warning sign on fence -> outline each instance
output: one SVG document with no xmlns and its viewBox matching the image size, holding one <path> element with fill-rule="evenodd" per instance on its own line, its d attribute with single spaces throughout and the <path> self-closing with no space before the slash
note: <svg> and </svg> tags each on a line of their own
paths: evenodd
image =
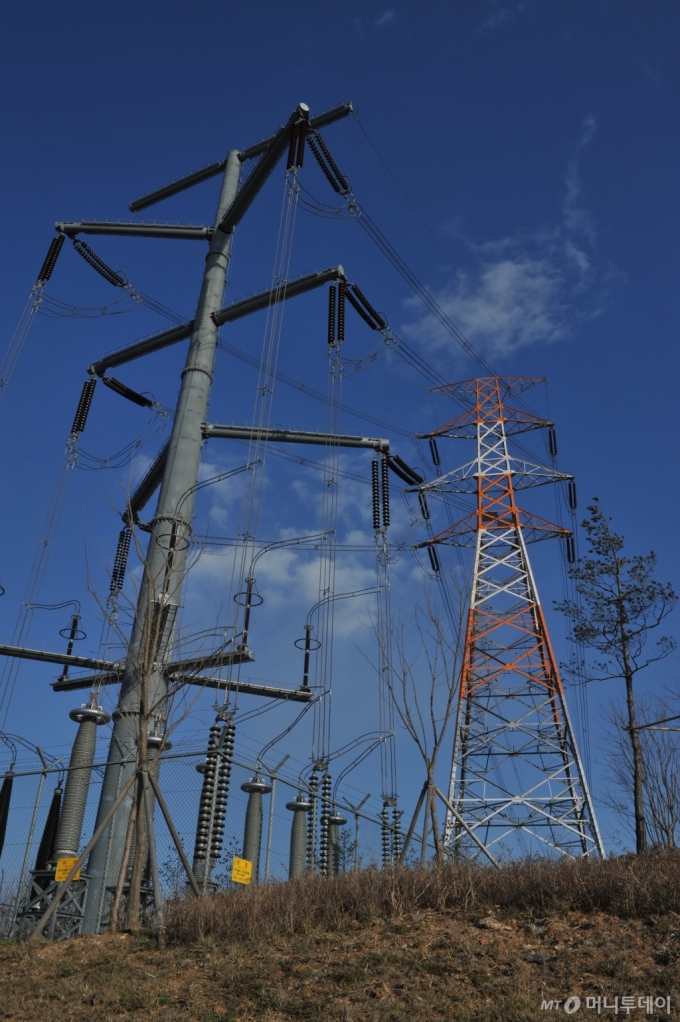
<svg viewBox="0 0 680 1022">
<path fill-rule="evenodd" d="M 54 878 L 55 882 L 62 882 L 66 880 L 71 870 L 77 861 L 77 857 L 71 858 L 62 858 L 57 860 Z M 72 879 L 76 880 L 80 879 L 81 870 L 79 869 Z"/>
<path fill-rule="evenodd" d="M 252 861 L 235 856 L 233 860 L 231 877 L 232 881 L 246 885 L 251 883 L 252 871 Z"/>
</svg>

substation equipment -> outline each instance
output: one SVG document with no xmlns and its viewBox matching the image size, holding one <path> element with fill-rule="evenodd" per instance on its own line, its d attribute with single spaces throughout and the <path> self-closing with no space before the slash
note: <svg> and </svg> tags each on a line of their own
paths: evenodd
<svg viewBox="0 0 680 1022">
<path fill-rule="evenodd" d="M 60 886 L 54 879 L 54 860 L 78 856 L 98 726 L 109 721 L 95 697 L 102 686 L 120 685 L 94 833 L 101 831 L 82 873 L 52 918 L 49 935 L 60 937 L 105 931 L 136 839 L 131 819 L 133 776 L 147 770 L 157 797 L 158 756 L 169 747 L 166 736 L 169 693 L 183 684 L 310 705 L 317 697 L 309 682 L 310 655 L 316 648 L 310 617 L 298 646 L 304 653 L 303 683 L 296 689 L 213 677 L 216 671 L 255 661 L 248 640 L 251 609 L 258 604 L 251 570 L 240 598 L 241 630 L 217 648 L 192 656 L 178 657 L 176 627 L 182 597 L 203 446 L 207 440 L 228 439 L 268 444 L 302 444 L 372 451 L 372 506 L 378 565 L 379 628 L 389 628 L 389 572 L 386 533 L 390 523 L 389 470 L 415 495 L 431 537 L 419 546 L 427 550 L 434 579 L 445 585 L 436 549 L 450 545 L 474 548 L 474 565 L 457 707 L 444 843 L 449 857 L 474 857 L 481 849 L 541 849 L 574 856 L 604 854 L 591 799 L 527 552 L 528 542 L 554 537 L 564 540 L 569 560 L 575 556 L 572 533 L 516 506 L 515 491 L 550 482 L 566 482 L 575 507 L 573 477 L 509 454 L 508 438 L 553 425 L 506 402 L 534 382 L 522 377 L 487 377 L 437 388 L 467 407 L 463 414 L 419 439 L 429 440 L 436 470 L 441 465 L 436 443 L 443 438 L 473 439 L 478 447 L 474 460 L 429 482 L 393 452 L 387 439 L 327 432 L 210 423 L 208 411 L 220 327 L 261 310 L 274 310 L 290 299 L 328 285 L 328 352 L 337 352 L 345 337 L 345 303 L 396 348 L 386 321 L 339 265 L 292 280 L 277 275 L 271 288 L 222 306 L 235 230 L 284 154 L 295 181 L 308 146 L 335 192 L 347 197 L 351 192 L 318 131 L 351 113 L 348 103 L 313 118 L 303 103 L 272 137 L 132 202 L 133 214 L 219 174 L 223 178 L 213 227 L 113 221 L 61 222 L 33 291 L 38 303 L 67 237 L 90 266 L 117 287 L 126 284 L 80 237 L 96 235 L 201 241 L 209 247 L 194 319 L 111 353 L 90 365 L 68 441 L 73 452 L 84 429 L 98 380 L 122 397 L 147 408 L 152 402 L 109 374 L 115 368 L 188 339 L 189 344 L 169 439 L 127 501 L 111 578 L 111 599 L 122 590 L 132 536 L 148 533 L 141 585 L 125 659 L 114 660 L 74 655 L 75 617 L 67 654 L 0 644 L 0 655 L 58 664 L 63 668 L 54 691 L 92 690 L 91 699 L 70 714 L 78 726 L 65 788 L 55 790 L 23 916 L 37 922 Z M 336 807 L 329 770 L 330 750 L 323 742 L 308 779 L 286 807 L 291 813 L 289 878 L 315 870 L 326 875 L 341 870 L 343 817 Z M 202 776 L 191 875 L 195 891 L 214 890 L 214 868 L 221 857 L 235 739 L 234 714 L 222 708 L 211 728 Z M 275 779 L 258 768 L 241 788 L 247 796 L 242 852 L 259 882 L 263 824 L 263 796 L 271 793 Z M 389 766 L 383 748 L 382 862 L 386 866 L 403 858 L 394 761 Z M 475 496 L 477 505 L 469 515 L 434 535 L 427 500 L 446 499 L 448 494 Z M 330 578 L 317 608 L 323 616 L 337 597 Z M 152 521 L 144 524 L 139 516 L 158 490 Z M 379 670 L 384 697 L 389 664 L 383 650 Z M 70 668 L 91 671 L 85 676 L 69 676 Z M 255 166 L 241 182 L 242 169 L 253 160 Z M 148 720 L 148 734 L 141 735 L 140 720 Z M 149 898 L 149 877 L 141 893 Z"/>
<path fill-rule="evenodd" d="M 332 349 L 344 341 L 346 301 L 373 330 L 386 330 L 385 322 L 340 265 L 293 280 L 280 277 L 270 289 L 222 307 L 235 230 L 281 158 L 288 153 L 287 173 L 300 170 L 307 144 L 336 193 L 349 189 L 318 131 L 351 113 L 351 104 L 343 104 L 314 118 L 302 103 L 273 136 L 242 151 L 231 149 L 226 158 L 132 202 L 133 214 L 219 174 L 223 178 L 213 227 L 118 221 L 59 222 L 33 293 L 36 309 L 66 238 L 95 270 L 116 287 L 128 286 L 82 239 L 83 235 L 201 241 L 209 247 L 194 319 L 105 356 L 89 366 L 69 440 L 73 452 L 85 427 L 98 380 L 131 402 L 148 408 L 153 402 L 109 375 L 110 370 L 188 339 L 189 344 L 169 439 L 127 501 L 111 578 L 111 597 L 115 599 L 123 586 L 133 530 L 149 534 L 143 573 L 126 659 L 116 661 L 73 654 L 73 636 L 66 654 L 0 644 L 0 656 L 60 664 L 63 672 L 53 685 L 54 691 L 92 690 L 91 699 L 70 714 L 78 724 L 65 791 L 58 791 L 47 821 L 30 895 L 21 908 L 23 917 L 37 922 L 59 886 L 54 880 L 54 860 L 78 855 L 98 726 L 109 720 L 95 698 L 102 685 L 121 685 L 95 825 L 96 833 L 139 766 L 140 718 L 145 712 L 150 725 L 145 741 L 149 761 L 170 746 L 165 737 L 169 689 L 183 684 L 309 704 L 315 695 L 308 681 L 312 626 L 306 626 L 304 676 L 299 689 L 213 678 L 210 672 L 256 659 L 247 642 L 254 579 L 247 578 L 241 635 L 210 652 L 185 659 L 174 659 L 176 620 L 182 597 L 202 448 L 207 440 L 219 438 L 373 451 L 373 513 L 376 535 L 389 526 L 388 465 L 403 480 L 413 483 L 423 478 L 391 452 L 388 440 L 342 434 L 215 424 L 207 421 L 219 327 L 329 284 L 328 342 Z M 83 872 L 52 918 L 51 936 L 101 932 L 109 926 L 112 900 L 122 871 L 132 803 L 130 791 L 93 847 Z M 234 742 L 234 723 L 229 714 L 220 713 L 211 730 L 203 771 L 192 870 L 201 890 L 213 890 L 212 871 L 221 854 Z M 326 874 L 340 869 L 340 828 L 347 822 L 332 804 L 329 768 L 322 756 L 317 764 L 323 773 L 319 795 L 317 771 L 288 808 L 292 810 L 289 876 L 294 877 L 312 868 Z M 258 774 L 241 787 L 248 794 L 243 847 L 257 883 L 262 835 L 262 798 L 271 788 Z M 395 792 L 384 793 L 383 858 L 385 865 L 399 855 L 399 816 Z M 158 498 L 152 521 L 144 524 L 138 517 L 157 490 Z M 253 160 L 255 166 L 242 182 L 242 169 Z M 70 677 L 71 668 L 94 672 Z"/>
</svg>

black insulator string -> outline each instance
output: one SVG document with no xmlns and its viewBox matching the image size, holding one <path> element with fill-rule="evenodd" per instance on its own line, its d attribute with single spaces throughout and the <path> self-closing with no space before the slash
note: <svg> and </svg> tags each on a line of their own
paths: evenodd
<svg viewBox="0 0 680 1022">
<path fill-rule="evenodd" d="M 123 383 L 112 377 L 102 376 L 101 378 L 104 385 L 116 393 L 130 401 L 142 407 L 154 407 L 155 401 L 133 390 Z"/>
<path fill-rule="evenodd" d="M 380 328 L 378 326 L 351 291 L 347 291 L 346 295 L 347 299 L 364 321 L 368 324 L 371 329 L 376 330 Z"/>
<path fill-rule="evenodd" d="M 345 280 L 339 282 L 338 297 L 337 330 L 338 343 L 345 341 L 345 320 L 346 298 L 347 286 Z"/>
<path fill-rule="evenodd" d="M 73 238 L 73 244 L 75 249 L 88 264 L 108 282 L 127 291 L 131 298 L 137 302 L 142 302 L 154 311 L 178 324 L 187 323 L 186 319 L 182 317 L 159 302 L 135 288 L 120 274 L 113 270 L 84 242 L 77 238 Z"/>
<path fill-rule="evenodd" d="M 568 501 L 568 506 L 571 511 L 576 510 L 578 505 L 576 486 L 575 480 L 572 479 L 568 481 L 567 487 Z"/>
<path fill-rule="evenodd" d="M 95 376 L 91 376 L 83 385 L 79 402 L 73 422 L 71 430 L 71 437 L 79 437 L 84 429 L 89 412 L 97 380 Z"/>
<path fill-rule="evenodd" d="M 382 520 L 383 528 L 387 528 L 390 523 L 389 481 L 389 466 L 387 458 L 383 457 L 381 460 L 381 478 L 382 500 Z"/>
<path fill-rule="evenodd" d="M 291 129 L 287 162 L 287 170 L 289 171 L 294 168 L 298 131 L 298 124 L 292 124 Z"/>
<path fill-rule="evenodd" d="M 131 528 L 127 527 L 120 532 L 118 542 L 111 578 L 110 587 L 110 595 L 111 597 L 119 593 L 123 586 L 124 582 L 132 532 Z"/>
<path fill-rule="evenodd" d="M 43 285 L 49 281 L 62 248 L 65 240 L 65 234 L 59 234 L 57 237 L 52 239 L 51 243 L 37 279 L 37 285 Z"/>
<path fill-rule="evenodd" d="M 329 290 L 328 321 L 328 344 L 331 345 L 335 344 L 336 338 L 336 289 L 335 285 L 330 285 Z"/>
<path fill-rule="evenodd" d="M 365 296 L 357 284 L 351 284 L 351 289 L 368 313 L 372 316 L 376 323 L 378 329 L 386 329 L 387 325 L 383 318 L 375 309 Z"/>
<path fill-rule="evenodd" d="M 297 169 L 302 169 L 304 158 L 305 143 L 309 128 L 309 124 L 306 118 L 303 118 L 299 125 L 297 147 L 297 153 L 295 163 Z"/>
<path fill-rule="evenodd" d="M 314 137 L 310 134 L 308 141 L 309 146 L 321 170 L 335 192 L 339 194 L 343 194 L 343 189 L 324 160 L 319 149 L 315 143 Z"/>
<path fill-rule="evenodd" d="M 344 193 L 350 190 L 346 179 L 339 169 L 325 143 L 321 135 L 315 131 L 314 133 L 315 139 L 331 171 L 335 176 L 337 182 L 340 187 L 340 191 Z"/>
<path fill-rule="evenodd" d="M 108 282 L 117 287 L 124 288 L 128 282 L 125 278 L 108 266 L 85 242 L 78 238 L 73 238 L 73 245 L 77 253 L 98 273 Z"/>
<path fill-rule="evenodd" d="M 372 505 L 373 527 L 377 532 L 380 528 L 380 506 L 379 483 L 379 470 L 378 459 L 373 459 L 371 467 L 372 491 Z"/>
</svg>

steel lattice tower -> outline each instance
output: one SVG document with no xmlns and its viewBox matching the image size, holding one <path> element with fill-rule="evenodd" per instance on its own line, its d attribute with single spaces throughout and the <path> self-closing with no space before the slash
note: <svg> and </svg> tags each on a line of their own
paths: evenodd
<svg viewBox="0 0 680 1022">
<path fill-rule="evenodd" d="M 513 390 L 520 391 L 538 381 L 520 377 L 490 377 L 446 386 L 438 390 L 471 407 L 452 421 L 421 438 L 453 437 L 477 440 L 476 459 L 418 488 L 426 495 L 476 494 L 476 510 L 421 545 L 474 545 L 475 555 L 456 718 L 449 800 L 464 820 L 495 853 L 557 852 L 573 856 L 604 853 L 557 666 L 527 552 L 527 543 L 553 537 L 569 540 L 570 531 L 517 507 L 515 491 L 573 477 L 509 454 L 508 437 L 530 430 L 552 427 L 552 423 L 503 403 Z M 478 851 L 450 812 L 445 823 L 444 846 L 454 855 L 474 855 Z"/>
</svg>

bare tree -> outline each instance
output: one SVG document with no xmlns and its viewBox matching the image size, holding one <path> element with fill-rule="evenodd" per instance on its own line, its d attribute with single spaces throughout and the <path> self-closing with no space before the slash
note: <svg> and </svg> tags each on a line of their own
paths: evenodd
<svg viewBox="0 0 680 1022">
<path fill-rule="evenodd" d="M 649 728 L 644 726 L 671 717 L 674 711 L 665 699 L 646 700 L 638 708 L 638 718 L 641 722 L 638 728 L 643 761 L 643 784 L 645 817 L 648 837 L 652 847 L 673 848 L 680 846 L 680 734 L 676 729 L 678 721 L 672 722 L 669 727 Z M 609 742 L 611 752 L 610 769 L 614 787 L 605 797 L 605 803 L 624 818 L 628 816 L 630 804 L 633 796 L 634 776 L 632 748 L 627 732 L 626 719 L 617 707 L 612 707 L 609 719 L 614 727 Z"/>
<path fill-rule="evenodd" d="M 447 734 L 458 690 L 464 601 L 455 583 L 450 587 L 458 598 L 448 601 L 456 616 L 452 620 L 435 605 L 433 590 L 425 588 L 422 601 L 416 601 L 410 615 L 400 623 L 388 623 L 388 635 L 377 635 L 386 667 L 385 680 L 399 719 L 420 753 L 424 764 L 426 776 L 400 856 L 400 863 L 404 860 L 424 802 L 421 865 L 426 863 L 428 830 L 431 823 L 438 862 L 443 861 L 444 851 L 437 817 L 435 773 L 438 757 Z"/>
<path fill-rule="evenodd" d="M 583 522 L 589 547 L 588 555 L 569 568 L 580 602 L 566 600 L 556 605 L 571 621 L 574 639 L 585 647 L 595 650 L 606 659 L 594 662 L 586 675 L 587 680 L 623 679 L 625 683 L 627 711 L 627 732 L 630 743 L 632 775 L 632 794 L 635 822 L 636 852 L 641 853 L 647 849 L 643 753 L 636 713 L 634 683 L 637 673 L 669 655 L 676 649 L 675 640 L 665 636 L 658 639 L 651 652 L 644 653 L 651 632 L 658 627 L 675 606 L 677 598 L 670 583 L 662 584 L 653 577 L 657 559 L 654 553 L 623 557 L 624 538 L 612 531 L 598 500 L 587 508 L 591 516 Z M 566 665 L 569 672 L 582 675 L 581 664 Z"/>
</svg>

